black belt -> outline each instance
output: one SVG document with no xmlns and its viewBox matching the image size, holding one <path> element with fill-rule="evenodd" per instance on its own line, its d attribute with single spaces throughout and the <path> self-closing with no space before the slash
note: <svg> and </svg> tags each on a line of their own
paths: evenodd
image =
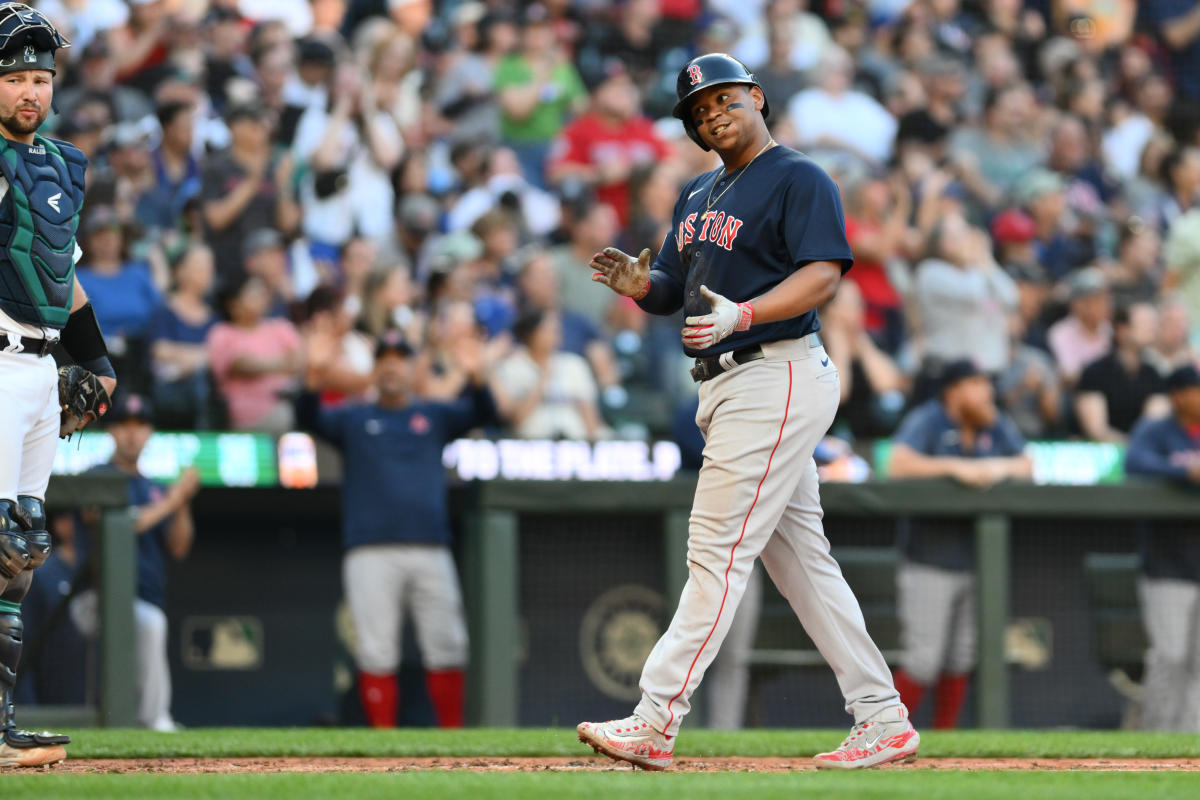
<svg viewBox="0 0 1200 800">
<path fill-rule="evenodd" d="M 59 339 L 50 339 L 27 337 L 17 337 L 9 333 L 6 339 L 0 336 L 0 345 L 7 342 L 7 346 L 0 348 L 3 352 L 18 353 L 28 353 L 43 357 L 49 355 L 58 343 Z M 20 347 L 15 346 L 18 342 Z"/>
<path fill-rule="evenodd" d="M 731 369 L 735 366 L 762 359 L 766 356 L 759 345 L 753 345 L 719 355 L 699 358 L 695 359 L 695 364 L 691 370 L 691 374 L 695 382 L 703 382 Z"/>
</svg>

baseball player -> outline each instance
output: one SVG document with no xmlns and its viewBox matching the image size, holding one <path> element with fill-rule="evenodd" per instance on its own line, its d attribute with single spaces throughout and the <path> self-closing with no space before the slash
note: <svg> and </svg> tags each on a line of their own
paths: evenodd
<svg viewBox="0 0 1200 800">
<path fill-rule="evenodd" d="M 818 768 L 855 769 L 915 757 L 919 742 L 882 656 L 866 630 L 860 607 L 832 557 L 822 527 L 814 449 L 832 422 L 840 395 L 838 372 L 820 343 L 815 309 L 831 297 L 852 259 L 835 182 L 806 156 L 774 142 L 767 130 L 768 100 L 753 76 L 737 59 L 716 52 L 693 59 L 678 73 L 676 115 L 699 147 L 718 152 L 724 167 L 698 176 L 685 186 L 674 209 L 673 225 L 652 268 L 648 248 L 636 259 L 610 247 L 592 257 L 593 279 L 634 300 L 648 313 L 669 314 L 684 307 L 683 350 L 696 361 L 691 374 L 701 384 L 697 424 L 706 439 L 690 522 L 688 556 L 690 574 L 672 622 L 647 659 L 640 682 L 642 697 L 632 716 L 619 720 L 578 725 L 579 739 L 608 756 L 655 770 L 671 765 L 676 736 L 692 695 L 726 635 L 757 557 L 835 673 L 855 727 L 837 750 L 815 756 Z"/>
<path fill-rule="evenodd" d="M 0 4 L 0 407 L 5 411 L 0 419 L 0 733 L 0 766 L 38 766 L 64 760 L 67 735 L 17 729 L 12 698 L 22 647 L 21 602 L 30 588 L 34 569 L 46 560 L 51 546 L 43 503 L 59 436 L 68 436 L 105 412 L 116 380 L 94 312 L 73 271 L 80 252 L 74 241 L 84 194 L 85 156 L 73 145 L 36 135 L 51 108 L 56 50 L 70 45 L 41 13 L 21 3 Z M 49 353 L 58 341 L 78 364 L 58 370 Z"/>
<path fill-rule="evenodd" d="M 1138 587 L 1143 620 L 1150 645 L 1145 657 L 1143 704 L 1143 728 L 1150 730 L 1200 731 L 1200 640 L 1195 633 L 1200 629 L 1200 534 L 1191 521 L 1139 522 L 1140 573 Z M 1177 368 L 1165 379 L 1173 414 L 1164 418 L 1144 418 L 1132 431 L 1124 464 L 1128 474 L 1169 480 L 1184 485 L 1200 485 L 1200 372 L 1191 364 Z"/>
</svg>

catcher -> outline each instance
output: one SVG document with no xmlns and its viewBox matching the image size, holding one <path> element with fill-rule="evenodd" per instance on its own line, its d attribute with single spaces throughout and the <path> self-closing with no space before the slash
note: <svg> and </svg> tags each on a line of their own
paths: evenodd
<svg viewBox="0 0 1200 800">
<path fill-rule="evenodd" d="M 51 108 L 56 51 L 70 45 L 41 13 L 21 3 L 2 3 L 0 7 L 0 410 L 0 551 L 0 766 L 39 766 L 64 760 L 68 736 L 47 732 L 33 732 L 17 729 L 12 699 L 22 647 L 21 603 L 30 588 L 34 570 L 45 561 L 51 548 L 43 503 L 59 436 L 69 436 L 106 412 L 116 379 L 96 317 L 74 273 L 80 253 L 75 236 L 84 195 L 86 157 L 73 145 L 36 134 Z M 50 352 L 58 342 L 76 363 L 58 370 Z"/>
</svg>

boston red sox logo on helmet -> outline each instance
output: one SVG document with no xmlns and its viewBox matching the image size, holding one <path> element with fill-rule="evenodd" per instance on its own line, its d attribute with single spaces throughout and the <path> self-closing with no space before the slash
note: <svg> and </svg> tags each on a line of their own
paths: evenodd
<svg viewBox="0 0 1200 800">
<path fill-rule="evenodd" d="M 691 85 L 695 85 L 699 83 L 703 80 L 703 76 L 699 64 L 693 64 L 688 67 L 687 71 L 690 79 Z"/>
</svg>

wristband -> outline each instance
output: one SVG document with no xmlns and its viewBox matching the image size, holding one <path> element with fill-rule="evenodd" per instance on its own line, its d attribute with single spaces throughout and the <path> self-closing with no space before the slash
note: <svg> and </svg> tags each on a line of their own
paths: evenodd
<svg viewBox="0 0 1200 800">
<path fill-rule="evenodd" d="M 753 317 L 754 313 L 753 306 L 748 302 L 737 303 L 739 315 L 738 322 L 734 329 L 736 331 L 744 331 L 749 329 L 753 323 Z"/>
</svg>

